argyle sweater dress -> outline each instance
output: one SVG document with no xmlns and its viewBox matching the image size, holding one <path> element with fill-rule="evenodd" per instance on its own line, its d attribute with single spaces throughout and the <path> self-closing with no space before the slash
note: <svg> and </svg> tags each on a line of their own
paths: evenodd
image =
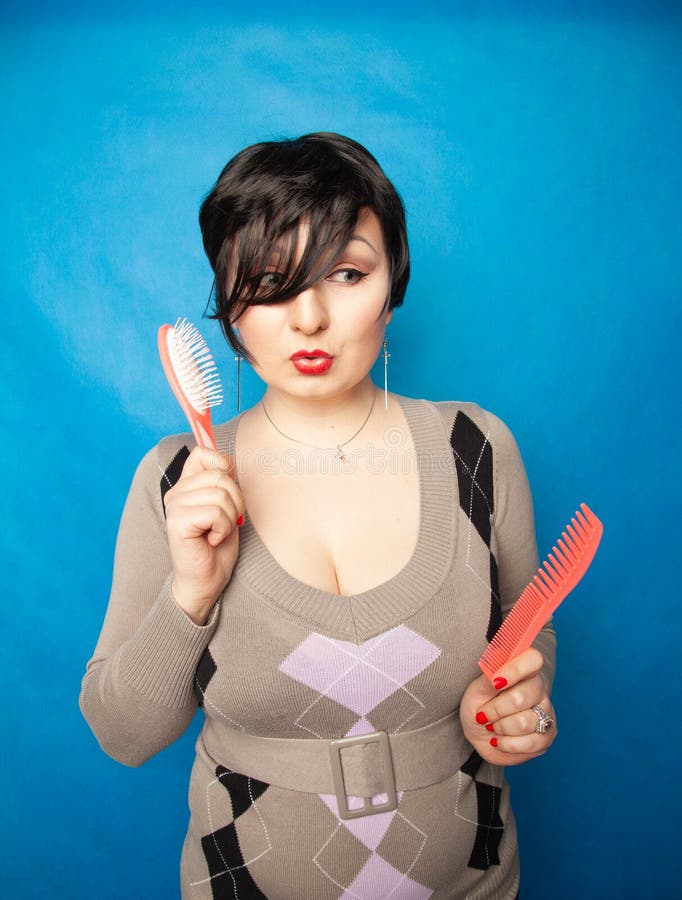
<svg viewBox="0 0 682 900">
<path fill-rule="evenodd" d="M 525 471 L 512 435 L 500 420 L 474 405 L 399 398 L 412 434 L 420 470 L 420 528 L 414 555 L 393 579 L 355 596 L 336 596 L 303 584 L 279 567 L 248 520 L 241 530 L 239 558 L 230 581 L 206 625 L 196 626 L 169 596 L 170 563 L 165 532 L 163 495 L 179 476 L 193 441 L 189 435 L 166 438 L 141 461 L 126 504 L 117 542 L 112 592 L 102 632 L 83 681 L 80 707 L 105 751 L 127 765 L 139 765 L 183 733 L 200 705 L 204 716 L 189 787 L 190 820 L 180 863 L 183 900 L 266 898 L 285 900 L 474 898 L 514 899 L 519 879 L 516 831 L 503 769 L 485 763 L 463 737 L 456 711 L 465 688 L 479 673 L 477 659 L 538 565 L 532 507 Z M 427 725 L 451 714 L 462 746 L 448 776 L 437 784 L 399 792 L 396 810 L 347 820 L 339 818 L 336 795 L 293 790 L 231 769 L 223 735 L 235 730 L 265 737 L 327 740 L 379 731 L 394 735 Z M 547 626 L 535 643 L 546 659 L 545 678 L 552 680 L 555 636 Z M 215 429 L 219 449 L 233 452 L 237 418 Z"/>
</svg>

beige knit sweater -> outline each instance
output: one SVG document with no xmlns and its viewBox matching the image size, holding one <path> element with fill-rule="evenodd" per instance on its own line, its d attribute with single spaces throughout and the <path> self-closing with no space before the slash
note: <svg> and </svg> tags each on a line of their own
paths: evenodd
<svg viewBox="0 0 682 900">
<path fill-rule="evenodd" d="M 169 596 L 170 563 L 164 525 L 163 493 L 178 478 L 192 440 L 187 434 L 165 439 L 140 462 L 125 508 L 117 544 L 112 592 L 101 635 L 83 681 L 80 707 L 105 751 L 127 765 L 138 765 L 178 738 L 202 705 L 204 721 L 190 783 L 190 821 L 180 866 L 183 898 L 394 898 L 515 898 L 519 886 L 516 832 L 503 770 L 482 761 L 463 737 L 456 714 L 463 691 L 479 673 L 476 662 L 501 619 L 537 568 L 532 506 L 524 469 L 513 437 L 500 420 L 472 404 L 438 403 L 399 398 L 414 439 L 420 473 L 421 517 L 418 543 L 410 560 L 394 578 L 357 596 L 334 596 L 299 582 L 279 566 L 247 519 L 241 533 L 239 559 L 229 583 L 206 626 L 195 626 Z M 397 810 L 350 820 L 340 818 L 333 790 L 295 790 L 253 772 L 232 769 L 231 749 L 240 734 L 317 741 L 381 731 L 393 736 L 418 729 L 451 714 L 456 749 L 448 776 L 437 783 L 399 791 Z M 548 626 L 535 643 L 545 655 L 547 680 L 553 675 L 554 635 Z M 215 429 L 220 449 L 233 452 L 237 419 Z"/>
</svg>

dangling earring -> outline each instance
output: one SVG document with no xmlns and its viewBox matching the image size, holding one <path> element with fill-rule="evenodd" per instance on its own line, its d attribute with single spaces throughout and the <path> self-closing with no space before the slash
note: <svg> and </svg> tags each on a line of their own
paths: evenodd
<svg viewBox="0 0 682 900">
<path fill-rule="evenodd" d="M 237 364 L 237 411 L 241 412 L 241 364 L 244 357 L 237 351 L 234 359 Z M 239 341 L 239 334 L 237 329 L 233 329 L 234 334 Z"/>
<path fill-rule="evenodd" d="M 240 354 L 236 354 L 234 358 L 237 364 L 237 411 L 240 412 L 241 410 L 241 365 L 243 358 Z"/>
<path fill-rule="evenodd" d="M 382 355 L 384 362 L 384 394 L 385 408 L 388 409 L 388 360 L 391 355 L 388 350 L 388 344 L 385 336 L 383 343 L 383 350 Z"/>
</svg>

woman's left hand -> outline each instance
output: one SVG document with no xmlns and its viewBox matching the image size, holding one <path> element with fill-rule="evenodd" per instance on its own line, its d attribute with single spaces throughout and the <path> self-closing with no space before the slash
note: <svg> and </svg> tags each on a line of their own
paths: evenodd
<svg viewBox="0 0 682 900">
<path fill-rule="evenodd" d="M 482 675 L 471 683 L 464 694 L 460 706 L 460 716 L 465 736 L 483 759 L 497 766 L 517 765 L 543 754 L 553 742 L 557 735 L 555 712 L 549 698 L 546 685 L 540 673 L 543 665 L 543 656 L 535 649 L 530 647 L 495 673 L 495 682 L 501 686 L 497 689 Z M 537 707 L 554 720 L 554 725 L 544 733 L 537 733 L 539 717 L 532 707 Z"/>
</svg>

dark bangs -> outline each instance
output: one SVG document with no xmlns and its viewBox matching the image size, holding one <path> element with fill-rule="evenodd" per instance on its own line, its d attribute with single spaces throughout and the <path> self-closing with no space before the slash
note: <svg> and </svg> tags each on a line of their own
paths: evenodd
<svg viewBox="0 0 682 900">
<path fill-rule="evenodd" d="M 295 296 L 321 278 L 334 264 L 351 238 L 358 216 L 356 206 L 345 197 L 338 197 L 331 205 L 331 209 L 320 205 L 302 211 L 298 216 L 290 202 L 285 211 L 267 221 L 265 217 L 254 218 L 239 231 L 230 247 L 221 248 L 228 257 L 224 262 L 228 280 L 230 313 L 233 322 L 251 305 L 282 302 Z M 307 237 L 298 263 L 300 228 L 302 221 L 308 225 Z M 267 273 L 275 273 L 276 279 L 271 285 L 267 284 Z"/>
<path fill-rule="evenodd" d="M 392 274 L 389 307 L 401 304 L 409 275 L 409 264 L 403 204 L 374 158 L 360 144 L 336 134 L 312 134 L 295 140 L 261 143 L 245 149 L 228 164 L 202 205 L 199 218 L 205 250 L 215 274 L 212 317 L 218 319 L 229 344 L 248 359 L 248 354 L 235 334 L 232 325 L 250 305 L 282 302 L 295 296 L 325 275 L 341 255 L 352 236 L 361 208 L 370 207 L 380 220 Z M 309 226 L 304 248 L 299 248 L 301 222 Z"/>
</svg>

